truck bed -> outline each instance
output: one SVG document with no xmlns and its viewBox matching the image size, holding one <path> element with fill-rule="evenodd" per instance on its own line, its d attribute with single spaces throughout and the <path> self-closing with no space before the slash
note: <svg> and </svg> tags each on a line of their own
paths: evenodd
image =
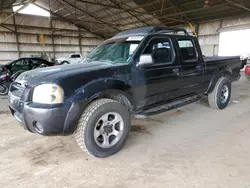
<svg viewBox="0 0 250 188">
<path fill-rule="evenodd" d="M 210 57 L 204 57 L 204 61 L 206 64 L 206 66 L 207 72 L 211 72 L 210 71 L 214 72 L 218 70 L 222 70 L 226 68 L 224 67 L 230 68 L 228 69 L 232 71 L 232 80 L 234 81 L 238 79 L 240 75 L 240 70 L 242 66 L 242 63 L 240 59 L 240 56 L 214 56 Z"/>
<path fill-rule="evenodd" d="M 207 56 L 209 57 L 204 57 L 204 61 L 207 63 L 216 62 L 221 62 L 221 61 L 223 62 L 228 61 L 230 62 L 231 60 L 235 61 L 240 60 L 240 56 Z"/>
</svg>

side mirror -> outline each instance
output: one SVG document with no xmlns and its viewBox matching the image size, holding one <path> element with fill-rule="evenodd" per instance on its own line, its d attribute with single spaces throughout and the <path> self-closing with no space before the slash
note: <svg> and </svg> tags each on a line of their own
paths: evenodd
<svg viewBox="0 0 250 188">
<path fill-rule="evenodd" d="M 139 63 L 136 65 L 142 67 L 146 67 L 152 65 L 153 63 L 153 59 L 151 55 L 149 54 L 144 54 L 140 56 Z"/>
</svg>

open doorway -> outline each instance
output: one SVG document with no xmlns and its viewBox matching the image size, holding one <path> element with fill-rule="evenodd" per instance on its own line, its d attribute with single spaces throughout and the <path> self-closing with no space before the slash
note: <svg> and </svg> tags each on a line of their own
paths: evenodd
<svg viewBox="0 0 250 188">
<path fill-rule="evenodd" d="M 241 30 L 224 32 L 220 33 L 219 48 L 219 56 L 232 56 L 236 55 L 247 56 L 249 53 L 250 55 L 250 29 L 244 29 L 246 30 Z"/>
</svg>

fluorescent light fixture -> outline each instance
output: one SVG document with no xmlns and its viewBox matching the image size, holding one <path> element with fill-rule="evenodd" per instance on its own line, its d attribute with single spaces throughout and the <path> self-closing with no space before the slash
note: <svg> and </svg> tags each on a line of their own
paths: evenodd
<svg viewBox="0 0 250 188">
<path fill-rule="evenodd" d="M 18 12 L 21 14 L 35 15 L 38 16 L 50 17 L 50 13 L 48 11 L 44 10 L 41 8 L 33 4 L 29 4 L 28 6 L 20 11 Z M 21 6 L 13 6 L 13 11 L 15 12 L 23 6 L 24 5 L 19 5 Z"/>
</svg>

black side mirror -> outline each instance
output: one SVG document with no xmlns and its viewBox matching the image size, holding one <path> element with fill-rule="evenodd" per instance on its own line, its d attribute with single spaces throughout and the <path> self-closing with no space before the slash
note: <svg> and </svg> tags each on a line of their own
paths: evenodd
<svg viewBox="0 0 250 188">
<path fill-rule="evenodd" d="M 151 55 L 149 54 L 144 54 L 140 56 L 139 63 L 136 65 L 142 67 L 146 67 L 152 65 L 153 63 L 153 59 Z"/>
</svg>

